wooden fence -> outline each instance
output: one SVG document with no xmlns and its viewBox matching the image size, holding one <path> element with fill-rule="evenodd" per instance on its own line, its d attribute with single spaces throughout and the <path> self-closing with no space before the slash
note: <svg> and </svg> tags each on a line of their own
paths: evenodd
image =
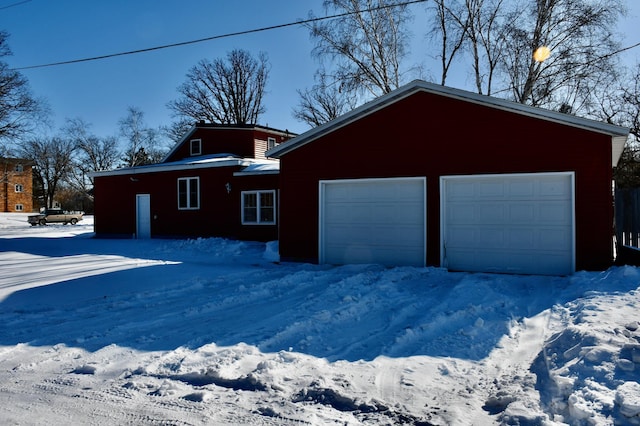
<svg viewBox="0 0 640 426">
<path fill-rule="evenodd" d="M 640 188 L 631 188 L 629 189 L 617 189 L 615 192 L 615 233 L 616 239 L 617 263 L 623 263 L 640 265 Z"/>
</svg>

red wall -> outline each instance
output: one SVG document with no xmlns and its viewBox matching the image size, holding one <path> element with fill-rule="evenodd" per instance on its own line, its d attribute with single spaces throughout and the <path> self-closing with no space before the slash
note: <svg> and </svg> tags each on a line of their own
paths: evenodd
<svg viewBox="0 0 640 426">
<path fill-rule="evenodd" d="M 576 188 L 576 269 L 600 269 L 608 267 L 612 259 L 611 239 L 613 220 L 611 184 L 611 137 L 513 113 L 423 92 L 419 92 L 284 155 L 281 159 L 280 253 L 283 259 L 313 261 L 318 259 L 318 180 L 382 177 L 427 176 L 427 265 L 440 265 L 439 176 L 446 175 L 551 172 L 575 171 Z"/>
<path fill-rule="evenodd" d="M 95 231 L 98 236 L 133 236 L 136 226 L 135 216 L 136 208 L 135 204 L 136 194 L 150 194 L 151 214 L 151 236 L 156 237 L 204 237 L 213 236 L 265 241 L 277 239 L 277 225 L 241 225 L 241 201 L 240 194 L 242 190 L 278 189 L 278 175 L 267 175 L 244 177 L 234 177 L 233 173 L 239 171 L 242 167 L 223 167 L 219 168 L 95 177 Z M 177 210 L 177 178 L 200 177 L 200 210 Z M 230 184 L 231 192 L 227 192 L 226 183 Z"/>
<path fill-rule="evenodd" d="M 285 141 L 288 137 L 283 136 L 281 132 L 276 131 L 270 132 L 266 129 L 256 128 L 252 126 L 248 128 L 236 127 L 214 127 L 205 124 L 201 127 L 196 128 L 192 135 L 180 146 L 176 150 L 166 161 L 169 162 L 191 157 L 190 150 L 190 140 L 197 139 L 201 139 L 202 143 L 202 155 L 222 153 L 229 153 L 237 155 L 244 158 L 255 158 L 255 139 L 267 141 L 269 137 L 275 138 L 277 143 Z"/>
<path fill-rule="evenodd" d="M 254 154 L 253 143 L 254 145 L 254 132 L 250 129 L 214 128 L 202 127 L 204 128 L 197 128 L 187 141 L 180 146 L 166 161 L 174 161 L 191 157 L 189 140 L 198 139 L 202 140 L 202 155 L 221 153 L 230 153 L 238 155 L 242 157 L 252 158 Z"/>
</svg>

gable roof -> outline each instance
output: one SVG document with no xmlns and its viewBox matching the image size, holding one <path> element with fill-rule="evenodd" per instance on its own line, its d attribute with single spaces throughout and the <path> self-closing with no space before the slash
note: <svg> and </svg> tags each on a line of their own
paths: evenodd
<svg viewBox="0 0 640 426">
<path fill-rule="evenodd" d="M 460 100 L 536 118 L 611 136 L 612 142 L 612 166 L 616 165 L 621 155 L 629 133 L 629 129 L 623 127 L 558 112 L 535 107 L 507 100 L 418 80 L 415 80 L 393 91 L 363 105 L 333 120 L 304 133 L 267 151 L 266 156 L 274 158 L 279 158 L 288 153 L 323 136 L 412 95 L 418 92 L 425 92 Z"/>
<path fill-rule="evenodd" d="M 280 130 L 255 124 L 229 124 L 207 123 L 203 121 L 200 121 L 195 123 L 185 134 L 171 149 L 160 162 L 165 162 L 184 144 L 189 141 L 198 129 L 224 129 L 228 130 L 231 129 L 245 131 L 252 131 L 256 130 L 281 136 L 290 137 L 297 135 L 286 130 Z"/>
</svg>

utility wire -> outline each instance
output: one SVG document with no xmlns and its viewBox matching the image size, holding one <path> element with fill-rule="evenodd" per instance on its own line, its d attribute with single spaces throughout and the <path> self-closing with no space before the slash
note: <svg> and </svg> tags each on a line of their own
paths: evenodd
<svg viewBox="0 0 640 426">
<path fill-rule="evenodd" d="M 17 6 L 27 3 L 28 3 L 33 0 L 24 0 L 19 2 L 0 7 L 0 10 L 2 10 Z"/>
<path fill-rule="evenodd" d="M 16 71 L 72 64 L 92 61 L 153 51 L 194 44 L 214 40 L 250 34 L 293 26 L 301 25 L 348 16 L 358 12 L 347 12 L 328 16 L 314 18 L 270 26 L 219 35 L 193 40 L 169 44 L 147 48 L 129 51 L 84 58 L 23 67 L 13 68 Z M 370 12 L 389 8 L 427 2 L 429 0 L 411 0 L 389 5 L 385 5 L 360 11 L 359 12 Z"/>
</svg>

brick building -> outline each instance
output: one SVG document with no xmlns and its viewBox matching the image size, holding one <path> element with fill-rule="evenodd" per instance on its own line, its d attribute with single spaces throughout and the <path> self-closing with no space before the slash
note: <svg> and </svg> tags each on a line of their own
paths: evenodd
<svg viewBox="0 0 640 426">
<path fill-rule="evenodd" d="M 29 160 L 13 158 L 0 158 L 0 212 L 32 212 L 33 208 L 33 183 L 32 168 L 33 164 Z"/>
</svg>

